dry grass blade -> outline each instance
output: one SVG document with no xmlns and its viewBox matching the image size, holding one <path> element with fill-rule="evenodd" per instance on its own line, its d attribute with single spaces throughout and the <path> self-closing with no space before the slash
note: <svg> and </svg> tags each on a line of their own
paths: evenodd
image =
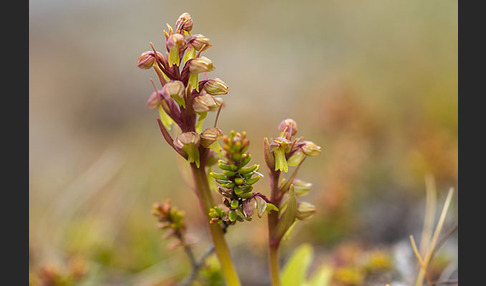
<svg viewBox="0 0 486 286">
<path fill-rule="evenodd" d="M 417 277 L 415 285 L 418 286 L 422 286 L 424 277 L 427 275 L 427 269 L 431 260 L 435 248 L 441 231 L 443 227 L 445 220 L 452 198 L 454 192 L 454 188 L 451 187 L 446 198 L 440 217 L 433 235 L 429 243 L 427 243 L 428 247 L 425 251 L 426 255 L 423 259 L 423 263 L 425 267 L 421 267 Z M 429 279 L 427 279 L 429 283 L 428 282 L 429 286 L 431 283 Z M 419 262 L 420 264 L 420 259 Z"/>
</svg>

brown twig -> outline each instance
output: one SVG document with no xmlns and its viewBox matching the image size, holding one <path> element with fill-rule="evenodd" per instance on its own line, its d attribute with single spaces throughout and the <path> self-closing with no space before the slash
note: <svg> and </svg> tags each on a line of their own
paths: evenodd
<svg viewBox="0 0 486 286">
<path fill-rule="evenodd" d="M 199 270 L 201 269 L 204 264 L 205 260 L 212 254 L 213 254 L 215 249 L 213 245 L 203 254 L 199 261 L 196 261 L 193 253 L 191 248 L 186 244 L 184 244 L 184 249 L 189 257 L 191 261 L 192 267 L 192 271 L 190 275 L 182 282 L 181 282 L 180 286 L 188 286 L 192 284 L 196 279 L 198 275 Z"/>
</svg>

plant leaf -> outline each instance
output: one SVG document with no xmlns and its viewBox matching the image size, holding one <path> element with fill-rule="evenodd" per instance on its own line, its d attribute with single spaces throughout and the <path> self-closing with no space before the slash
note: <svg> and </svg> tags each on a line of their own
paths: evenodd
<svg viewBox="0 0 486 286">
<path fill-rule="evenodd" d="M 286 264 L 281 274 L 282 286 L 299 286 L 304 285 L 306 275 L 310 265 L 313 258 L 313 250 L 311 244 L 303 244 L 296 248 L 289 259 Z"/>
<path fill-rule="evenodd" d="M 297 202 L 294 190 L 292 185 L 290 185 L 289 197 L 286 202 L 285 210 L 281 216 L 276 226 L 275 235 L 274 239 L 281 239 L 296 220 L 297 206 Z"/>
<path fill-rule="evenodd" d="M 326 265 L 323 265 L 311 276 L 307 282 L 302 285 L 305 286 L 329 286 L 332 277 L 333 271 L 331 267 Z"/>
</svg>

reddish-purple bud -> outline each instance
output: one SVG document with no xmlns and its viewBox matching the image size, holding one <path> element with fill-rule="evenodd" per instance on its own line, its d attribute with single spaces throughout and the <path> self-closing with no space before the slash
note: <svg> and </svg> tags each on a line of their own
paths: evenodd
<svg viewBox="0 0 486 286">
<path fill-rule="evenodd" d="M 138 59 L 137 67 L 141 68 L 142 69 L 150 69 L 154 65 L 156 58 L 155 60 L 155 55 L 153 51 L 147 51 L 143 53 L 142 53 Z M 161 53 L 157 52 L 157 56 L 159 57 L 163 57 Z"/>
<path fill-rule="evenodd" d="M 216 111 L 221 104 L 220 102 L 215 100 L 217 98 L 213 98 L 211 95 L 207 94 L 202 94 L 202 95 L 195 97 L 193 103 L 193 108 L 195 112 L 201 112 Z"/>
<path fill-rule="evenodd" d="M 292 136 L 294 136 L 297 132 L 297 124 L 294 120 L 289 118 L 282 121 L 280 123 L 278 127 L 278 130 L 282 132 L 287 132 Z"/>
<path fill-rule="evenodd" d="M 148 108 L 152 110 L 157 108 L 160 104 L 160 96 L 159 92 L 155 92 L 155 90 L 151 95 L 147 101 L 147 104 Z"/>
<path fill-rule="evenodd" d="M 202 51 L 206 50 L 212 46 L 209 42 L 209 38 L 208 38 L 203 35 L 199 34 L 194 34 L 196 35 L 192 35 L 188 40 L 188 43 L 193 46 L 195 50 L 199 51 L 202 50 Z"/>
<path fill-rule="evenodd" d="M 189 32 L 192 30 L 193 26 L 193 22 L 192 18 L 189 13 L 184 12 L 186 13 L 181 14 L 176 22 L 176 31 L 180 31 L 179 30 L 182 32 L 185 31 Z"/>
</svg>

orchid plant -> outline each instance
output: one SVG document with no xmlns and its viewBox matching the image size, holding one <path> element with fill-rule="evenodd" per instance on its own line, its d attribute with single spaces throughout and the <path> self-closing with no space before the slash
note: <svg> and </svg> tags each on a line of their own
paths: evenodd
<svg viewBox="0 0 486 286">
<path fill-rule="evenodd" d="M 227 285 L 241 285 L 238 275 L 225 238 L 228 228 L 239 222 L 250 222 L 255 211 L 260 219 L 266 212 L 268 217 L 269 250 L 268 255 L 272 285 L 281 285 L 278 249 L 283 238 L 298 221 L 310 218 L 316 211 L 315 207 L 306 201 L 298 202 L 297 198 L 305 196 L 310 190 L 311 185 L 296 178 L 298 170 L 306 158 L 318 155 L 321 151 L 320 147 L 310 141 L 305 141 L 302 137 L 294 138 L 297 131 L 297 123 L 291 119 L 284 120 L 278 125 L 279 136 L 272 140 L 264 138 L 264 153 L 267 170 L 270 177 L 270 197 L 254 190 L 254 184 L 264 175 L 259 172 L 260 164 L 250 164 L 251 156 L 247 151 L 249 144 L 246 134 L 232 131 L 227 136 L 216 125 L 223 103 L 222 96 L 228 93 L 228 87 L 220 78 L 208 78 L 207 74 L 215 69 L 211 60 L 201 54 L 212 46 L 207 37 L 201 34 L 192 34 L 193 18 L 187 13 L 183 13 L 175 23 L 175 30 L 168 23 L 165 32 L 165 52 L 158 51 L 151 42 L 151 50 L 142 53 L 138 59 L 138 67 L 142 69 L 153 69 L 162 88 L 160 90 L 151 78 L 154 90 L 147 102 L 148 108 L 159 111 L 157 121 L 163 137 L 170 147 L 187 161 L 191 169 L 195 190 L 201 211 L 205 217 L 213 245 L 200 261 L 196 260 L 185 237 L 186 227 L 184 220 L 184 213 L 171 205 L 169 199 L 162 204 L 155 204 L 152 211 L 159 221 L 159 227 L 167 232 L 165 236 L 177 238 L 171 246 L 183 246 L 193 265 L 191 277 L 184 282 L 188 285 L 195 279 L 204 259 L 214 251 L 219 261 L 222 273 Z M 203 123 L 209 112 L 217 112 L 214 126 L 202 130 Z M 221 203 L 216 205 L 209 180 L 215 180 L 217 192 L 220 196 Z M 284 178 L 284 174 L 289 172 L 289 167 L 295 167 L 288 178 Z M 205 74 L 204 80 L 199 78 L 199 74 Z M 211 171 L 217 166 L 221 172 Z"/>
</svg>

